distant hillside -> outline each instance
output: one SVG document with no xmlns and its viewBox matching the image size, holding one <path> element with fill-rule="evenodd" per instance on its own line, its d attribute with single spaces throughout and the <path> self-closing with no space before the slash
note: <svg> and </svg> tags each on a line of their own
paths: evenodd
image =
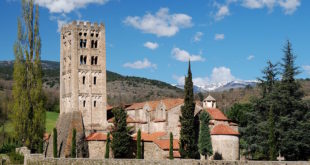
<svg viewBox="0 0 310 165">
<path fill-rule="evenodd" d="M 143 78 L 132 76 L 124 76 L 114 72 L 107 71 L 107 84 L 108 100 L 109 104 L 119 104 L 120 101 L 124 103 L 130 103 L 140 101 L 151 100 L 168 97 L 182 97 L 182 90 L 167 83 L 160 81 Z M 59 68 L 59 62 L 51 61 L 44 61 L 43 59 L 42 63 L 43 75 L 43 79 L 45 90 L 49 93 L 53 93 L 53 96 L 57 97 L 58 93 L 59 85 L 59 77 L 60 73 Z M 0 91 L 2 87 L 3 88 L 10 89 L 12 84 L 13 74 L 13 61 L 0 61 Z"/>
</svg>

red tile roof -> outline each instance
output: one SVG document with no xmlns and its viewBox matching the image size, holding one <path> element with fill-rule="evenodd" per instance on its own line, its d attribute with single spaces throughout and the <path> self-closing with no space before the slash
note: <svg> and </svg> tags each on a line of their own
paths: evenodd
<svg viewBox="0 0 310 165">
<path fill-rule="evenodd" d="M 154 141 L 154 142 L 157 146 L 163 150 L 169 150 L 170 144 L 170 140 L 168 139 L 157 139 L 155 140 Z M 178 150 L 179 148 L 179 140 L 174 139 L 173 142 L 173 150 Z"/>
<path fill-rule="evenodd" d="M 222 120 L 227 121 L 228 119 L 219 109 L 215 108 L 208 108 L 207 111 L 210 115 L 212 119 L 217 120 Z"/>
<path fill-rule="evenodd" d="M 126 110 L 133 110 L 142 109 L 144 107 L 145 103 L 146 102 L 141 102 L 143 103 L 134 103 L 126 108 Z"/>
<path fill-rule="evenodd" d="M 107 134 L 105 133 L 99 132 L 96 132 L 92 133 L 86 137 L 86 140 L 89 141 L 106 141 L 107 139 Z M 112 139 L 112 137 L 110 134 L 110 138 Z"/>
<path fill-rule="evenodd" d="M 235 131 L 229 126 L 223 124 L 219 124 L 215 126 L 214 126 L 212 130 L 211 131 L 211 135 L 239 135 L 239 133 Z"/>
<path fill-rule="evenodd" d="M 161 101 L 149 101 L 147 103 L 150 107 L 152 112 L 153 111 L 154 111 L 159 103 Z"/>
<path fill-rule="evenodd" d="M 162 100 L 162 103 L 166 106 L 166 110 L 169 110 L 184 103 L 184 99 L 176 98 L 177 99 L 173 98 L 170 98 Z"/>
<path fill-rule="evenodd" d="M 238 126 L 238 124 L 233 122 L 229 122 L 229 125 L 232 126 Z"/>
<path fill-rule="evenodd" d="M 145 132 L 141 132 L 141 138 L 143 141 L 152 142 L 160 137 L 164 136 L 165 134 L 166 136 L 166 132 L 156 132 L 149 134 Z M 137 134 L 136 132 L 133 136 L 133 140 L 137 140 Z"/>
<path fill-rule="evenodd" d="M 113 109 L 115 107 L 108 105 L 107 107 L 107 111 L 109 111 Z"/>
</svg>

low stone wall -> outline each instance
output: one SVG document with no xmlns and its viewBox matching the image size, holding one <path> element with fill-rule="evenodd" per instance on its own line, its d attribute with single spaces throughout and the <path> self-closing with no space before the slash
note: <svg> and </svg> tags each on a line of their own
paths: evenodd
<svg viewBox="0 0 310 165">
<path fill-rule="evenodd" d="M 69 158 L 46 158 L 42 155 L 37 154 L 33 155 L 32 154 L 26 157 L 25 158 L 25 165 L 68 165 L 66 164 L 75 165 L 94 165 L 92 164 L 99 165 L 103 164 L 120 165 L 143 165 L 147 164 L 162 165 L 166 165 L 164 164 L 171 165 L 309 165 L 310 163 L 309 161 L 301 161 L 293 162 L 285 161 L 281 162 L 271 161 L 211 161 L 189 160 L 147 160 L 125 159 L 97 159 L 77 158 L 73 159 Z"/>
</svg>

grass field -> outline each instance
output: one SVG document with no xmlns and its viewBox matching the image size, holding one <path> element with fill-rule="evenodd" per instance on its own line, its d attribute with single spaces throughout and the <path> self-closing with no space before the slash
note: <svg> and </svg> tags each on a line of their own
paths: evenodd
<svg viewBox="0 0 310 165">
<path fill-rule="evenodd" d="M 58 118 L 59 114 L 60 113 L 52 112 L 46 112 L 46 131 L 47 133 L 51 133 L 53 129 L 56 125 L 56 122 Z M 5 132 L 10 133 L 14 131 L 13 126 L 11 122 L 7 122 L 5 125 Z"/>
</svg>

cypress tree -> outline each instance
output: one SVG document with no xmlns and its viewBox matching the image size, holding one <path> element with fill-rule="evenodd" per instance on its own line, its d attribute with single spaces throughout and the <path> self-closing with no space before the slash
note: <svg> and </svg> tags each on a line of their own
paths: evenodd
<svg viewBox="0 0 310 165">
<path fill-rule="evenodd" d="M 213 154 L 211 139 L 209 127 L 209 123 L 210 117 L 206 111 L 202 111 L 202 113 L 200 115 L 200 123 L 199 138 L 198 145 L 199 151 L 201 155 L 205 156 L 205 158 L 208 158 L 206 157 Z"/>
<path fill-rule="evenodd" d="M 76 156 L 76 129 L 74 128 L 72 132 L 72 138 L 71 153 L 71 158 L 76 158 L 77 154 Z"/>
<path fill-rule="evenodd" d="M 122 108 L 114 108 L 112 111 L 112 112 L 114 116 L 114 125 L 111 133 L 113 138 L 111 142 L 111 145 L 113 152 L 115 158 L 128 158 L 129 156 L 130 151 L 131 137 L 129 133 L 129 129 L 127 126 L 126 120 L 127 116 L 126 111 Z"/>
<path fill-rule="evenodd" d="M 137 153 L 136 157 L 137 159 L 141 159 L 142 158 L 141 155 L 141 130 L 139 129 L 137 133 Z"/>
<path fill-rule="evenodd" d="M 189 63 L 188 70 L 188 74 L 185 78 L 184 92 L 185 92 L 184 104 L 181 108 L 181 115 L 179 119 L 180 123 L 181 123 L 180 138 L 180 148 L 179 150 L 182 158 L 189 158 L 193 159 L 194 158 L 198 158 L 199 156 L 196 137 L 195 128 L 194 112 L 195 108 L 193 89 L 192 75 L 191 71 L 190 62 Z"/>
<path fill-rule="evenodd" d="M 174 159 L 173 154 L 173 136 L 172 132 L 170 132 L 170 136 L 169 147 L 169 159 L 172 160 Z"/>
<path fill-rule="evenodd" d="M 57 152 L 57 130 L 55 127 L 53 130 L 53 154 L 54 158 L 58 157 Z"/>
<path fill-rule="evenodd" d="M 107 138 L 106 147 L 105 154 L 105 158 L 108 159 L 109 158 L 110 150 L 110 133 L 108 133 Z"/>
<path fill-rule="evenodd" d="M 45 131 L 45 110 L 43 106 L 42 77 L 41 61 L 40 57 L 41 51 L 41 41 L 39 33 L 39 9 L 37 4 L 34 10 L 33 0 L 22 0 L 22 16 L 18 20 L 18 37 L 14 46 L 15 60 L 14 69 L 13 102 L 13 107 L 11 117 L 15 130 L 15 138 L 31 149 L 34 152 L 43 152 L 43 135 Z"/>
</svg>

